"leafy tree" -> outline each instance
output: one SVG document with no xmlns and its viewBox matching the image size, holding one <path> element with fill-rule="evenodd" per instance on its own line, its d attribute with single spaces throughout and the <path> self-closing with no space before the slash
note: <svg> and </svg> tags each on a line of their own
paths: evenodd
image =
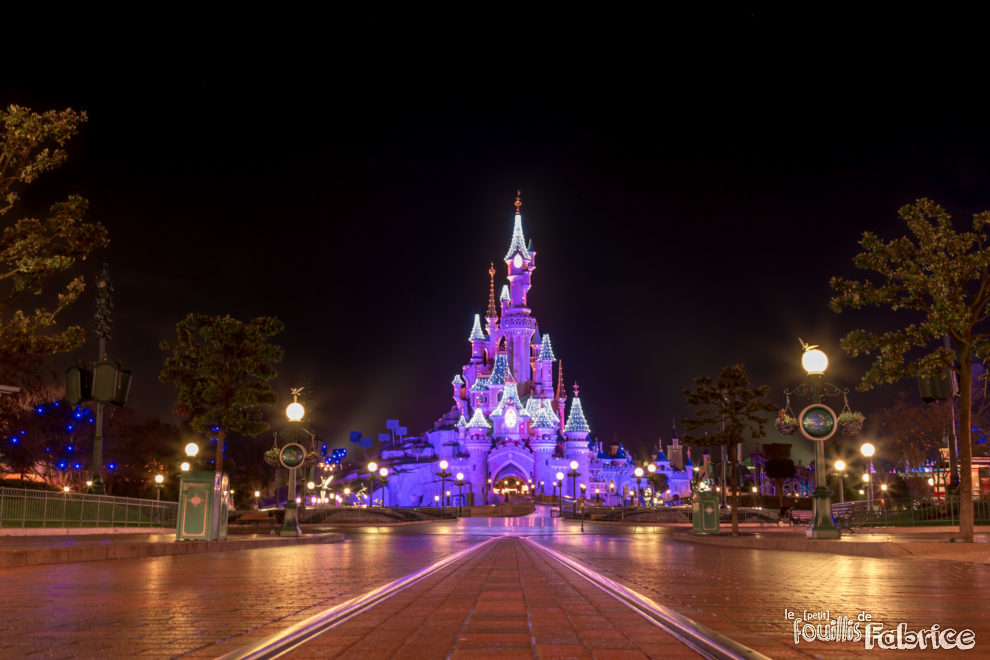
<svg viewBox="0 0 990 660">
<path fill-rule="evenodd" d="M 739 478 L 737 448 L 747 437 L 758 439 L 765 436 L 765 425 L 768 419 L 762 412 L 776 412 L 776 406 L 766 401 L 769 390 L 769 386 L 751 387 L 743 364 L 724 367 L 716 384 L 709 376 L 694 378 L 695 390 L 684 390 L 688 403 L 696 408 L 694 417 L 684 419 L 683 423 L 688 431 L 685 437 L 685 444 L 708 447 L 726 446 L 731 460 L 731 480 L 732 496 L 730 502 L 731 509 L 732 535 L 738 535 L 738 500 Z M 700 430 L 708 430 L 706 434 L 694 434 Z"/>
<path fill-rule="evenodd" d="M 26 295 L 42 293 L 46 282 L 53 276 L 68 270 L 89 255 L 92 250 L 108 245 L 107 231 L 101 224 L 82 221 L 88 205 L 83 197 L 72 195 L 65 200 L 53 204 L 45 218 L 22 218 L 4 227 L 0 243 L 0 348 L 0 380 L 17 380 L 21 384 L 36 372 L 40 356 L 72 350 L 83 343 L 83 330 L 76 325 L 60 331 L 54 331 L 57 315 L 78 298 L 84 288 L 83 277 L 75 277 L 58 295 L 54 307 L 23 310 L 20 304 Z M 70 109 L 37 113 L 20 106 L 12 105 L 0 112 L 0 219 L 12 210 L 20 199 L 20 189 L 61 164 L 68 158 L 65 146 L 87 117 L 85 113 Z"/>
<path fill-rule="evenodd" d="M 951 368 L 959 377 L 960 423 L 960 536 L 966 541 L 973 541 L 974 527 L 972 488 L 972 404 L 973 362 L 990 357 L 990 330 L 985 323 L 990 315 L 990 251 L 988 231 L 990 212 L 974 214 L 971 231 L 957 232 L 948 213 L 940 206 L 925 198 L 899 209 L 899 216 L 907 224 L 908 234 L 886 242 L 872 232 L 865 232 L 859 243 L 863 250 L 853 258 L 858 268 L 871 272 L 875 279 L 852 280 L 836 277 L 830 281 L 837 294 L 830 302 L 831 308 L 838 313 L 844 308 L 859 309 L 871 305 L 896 311 L 913 312 L 913 322 L 882 334 L 862 329 L 853 330 L 840 343 L 851 356 L 872 355 L 874 360 L 858 386 L 863 390 L 917 375 L 935 376 Z M 943 346 L 944 336 L 951 338 L 952 347 Z"/>
<path fill-rule="evenodd" d="M 227 316 L 213 317 L 191 313 L 176 325 L 178 338 L 175 342 L 163 341 L 160 346 L 168 355 L 158 379 L 175 384 L 178 390 L 176 412 L 187 419 L 194 430 L 217 435 L 215 467 L 218 476 L 223 472 L 223 450 L 225 435 L 230 432 L 254 435 L 266 429 L 261 406 L 275 404 L 277 395 L 268 382 L 277 376 L 274 365 L 283 358 L 283 349 L 266 341 L 284 329 L 284 324 L 274 317 L 260 317 L 245 323 Z"/>
<path fill-rule="evenodd" d="M 886 456 L 900 467 L 917 468 L 924 465 L 926 461 L 938 459 L 943 437 L 951 429 L 952 417 L 948 402 L 935 402 L 928 404 L 914 404 L 908 401 L 906 394 L 901 393 L 892 405 L 879 410 L 874 415 L 879 435 L 882 439 Z"/>
<path fill-rule="evenodd" d="M 663 495 L 669 487 L 669 478 L 666 473 L 658 472 L 651 473 L 647 473 L 647 479 L 651 486 L 655 498 L 658 494 Z"/>
</svg>

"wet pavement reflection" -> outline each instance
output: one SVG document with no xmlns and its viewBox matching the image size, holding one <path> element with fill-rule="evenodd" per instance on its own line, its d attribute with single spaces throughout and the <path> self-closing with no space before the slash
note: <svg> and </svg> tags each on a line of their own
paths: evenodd
<svg viewBox="0 0 990 660">
<path fill-rule="evenodd" d="M 396 527 L 329 527 L 348 536 L 344 543 L 28 567 L 0 570 L 4 588 L 0 591 L 0 657 L 54 652 L 61 657 L 149 655 L 168 658 L 195 651 L 207 652 L 212 645 L 272 624 L 287 625 L 414 571 L 492 536 L 528 536 L 585 564 L 595 570 L 745 644 L 771 650 L 774 657 L 795 652 L 848 655 L 865 652 L 861 646 L 821 642 L 794 647 L 791 623 L 785 619 L 784 609 L 854 616 L 863 611 L 891 626 L 904 622 L 913 630 L 938 625 L 975 630 L 978 644 L 990 644 L 990 628 L 981 615 L 990 586 L 990 564 L 894 558 L 868 558 L 812 553 L 720 548 L 675 541 L 671 528 L 587 523 L 582 533 L 579 524 L 550 516 L 549 508 L 541 507 L 532 515 L 513 518 L 465 518 L 455 521 Z"/>
</svg>

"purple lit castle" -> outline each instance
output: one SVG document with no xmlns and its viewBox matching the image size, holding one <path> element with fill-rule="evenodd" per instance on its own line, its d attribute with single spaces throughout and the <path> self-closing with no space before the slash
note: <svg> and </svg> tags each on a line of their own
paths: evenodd
<svg viewBox="0 0 990 660">
<path fill-rule="evenodd" d="M 605 454 L 599 442 L 589 442 L 590 430 L 575 383 L 569 409 L 559 364 L 555 386 L 554 363 L 558 361 L 549 334 L 541 334 L 526 300 L 537 255 L 523 233 L 520 196 L 516 197 L 512 238 L 505 258 L 508 283 L 495 303 L 495 266 L 489 265 L 490 287 L 484 329 L 477 313 L 468 340 L 471 347 L 470 359 L 451 380 L 453 405 L 432 430 L 417 438 L 406 438 L 403 447 L 383 450 L 380 459 L 390 466 L 388 501 L 400 506 L 431 505 L 441 492 L 438 461 L 447 460 L 450 475 L 463 474 L 464 503 L 491 503 L 502 498 L 497 494 L 529 490 L 548 495 L 554 491 L 557 473 L 569 474 L 572 461 L 577 463 L 578 478 L 565 477 L 555 488 L 569 498 L 576 495 L 615 503 L 635 487 L 634 466 L 620 446 Z M 685 473 L 674 472 L 660 450 L 656 469 L 684 477 L 671 482 L 672 492 L 683 492 L 690 480 L 690 466 Z M 450 489 L 454 475 L 445 480 L 453 502 L 459 489 Z"/>
</svg>

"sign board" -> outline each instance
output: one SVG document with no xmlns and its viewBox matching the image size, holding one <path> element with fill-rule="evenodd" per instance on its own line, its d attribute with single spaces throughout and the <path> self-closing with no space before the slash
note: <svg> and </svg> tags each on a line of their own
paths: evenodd
<svg viewBox="0 0 990 660">
<path fill-rule="evenodd" d="M 281 448 L 279 455 L 280 464 L 289 469 L 294 469 L 299 467 L 304 462 L 306 454 L 305 448 L 301 445 L 297 443 L 290 443 Z"/>
<path fill-rule="evenodd" d="M 802 410 L 798 417 L 798 426 L 801 433 L 805 438 L 815 441 L 824 441 L 834 436 L 838 429 L 837 416 L 833 409 L 824 404 L 813 403 Z"/>
</svg>

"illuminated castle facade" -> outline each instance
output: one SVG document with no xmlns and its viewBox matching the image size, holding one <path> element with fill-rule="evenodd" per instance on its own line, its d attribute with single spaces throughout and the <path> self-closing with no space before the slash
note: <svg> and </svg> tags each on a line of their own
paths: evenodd
<svg viewBox="0 0 990 660">
<path fill-rule="evenodd" d="M 451 487 L 455 476 L 446 478 L 446 488 L 456 497 L 462 489 L 465 503 L 491 503 L 498 499 L 496 492 L 530 489 L 550 496 L 558 473 L 570 474 L 572 461 L 577 463 L 578 478 L 565 477 L 556 490 L 569 497 L 584 495 L 615 501 L 635 487 L 634 466 L 623 450 L 607 456 L 597 442 L 589 442 L 590 430 L 575 383 L 571 398 L 564 389 L 560 365 L 549 334 L 542 334 L 527 300 L 538 255 L 524 237 L 520 199 L 516 197 L 513 233 L 504 260 L 508 280 L 495 300 L 495 268 L 491 264 L 489 298 L 483 322 L 478 313 L 469 334 L 470 357 L 451 381 L 453 406 L 430 431 L 417 438 L 408 438 L 402 447 L 382 451 L 381 459 L 390 465 L 389 501 L 402 506 L 433 504 L 444 483 L 437 477 L 439 460 L 448 460 L 450 475 L 463 474 L 463 487 Z M 669 464 L 658 465 L 658 469 L 670 470 Z M 667 461 L 660 450 L 658 460 Z"/>
</svg>

